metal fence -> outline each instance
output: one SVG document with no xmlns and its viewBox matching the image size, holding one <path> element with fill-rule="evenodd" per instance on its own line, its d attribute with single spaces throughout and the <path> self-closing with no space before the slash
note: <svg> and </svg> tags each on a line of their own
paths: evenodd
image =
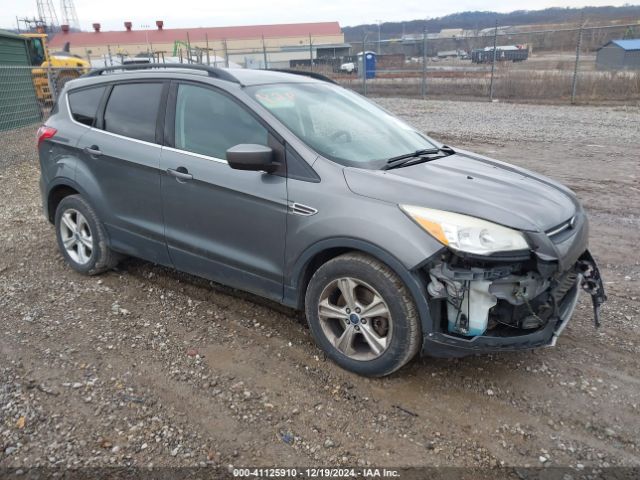
<svg viewBox="0 0 640 480">
<path fill-rule="evenodd" d="M 401 38 L 382 38 L 365 34 L 360 42 L 351 42 L 348 52 L 323 50 L 312 42 L 287 49 L 270 47 L 264 40 L 261 49 L 236 50 L 225 48 L 221 50 L 197 48 L 179 51 L 178 58 L 166 59 L 186 63 L 201 63 L 219 67 L 234 66 L 261 68 L 289 68 L 323 74 L 344 86 L 369 96 L 397 96 L 423 98 L 520 101 L 536 103 L 640 103 L 640 72 L 632 65 L 613 68 L 604 62 L 597 61 L 598 49 L 610 40 L 630 36 L 640 36 L 640 26 L 621 25 L 601 27 L 582 26 L 544 31 L 509 32 L 496 28 L 469 35 L 445 38 L 428 32 Z M 87 73 L 88 69 L 56 68 L 37 68 L 0 65 L 0 131 L 40 122 L 47 117 L 62 87 L 68 80 Z M 94 68 L 115 65 L 125 60 L 125 54 L 121 53 L 94 59 L 87 55 Z M 358 52 L 373 52 L 376 56 L 376 65 L 368 70 Z M 151 61 L 162 61 L 164 56 L 150 48 Z M 283 63 L 283 53 L 295 59 Z"/>
<path fill-rule="evenodd" d="M 371 51 L 377 53 L 376 71 L 364 77 L 361 72 L 348 75 L 317 65 L 316 71 L 323 72 L 345 85 L 368 95 L 387 96 L 403 96 L 420 98 L 479 99 L 550 103 L 640 103 L 640 61 L 611 68 L 598 58 L 600 48 L 612 40 L 630 37 L 640 38 L 640 24 L 604 26 L 591 26 L 585 21 L 575 27 L 549 30 L 509 31 L 498 27 L 473 34 L 445 37 L 427 32 L 402 38 L 381 39 L 365 34 L 361 42 L 351 42 L 354 52 Z"/>
<path fill-rule="evenodd" d="M 12 66 L 0 65 L 0 132 L 40 122 L 47 118 L 54 104 L 59 93 L 66 82 L 87 73 L 88 69 L 64 68 L 34 68 L 26 66 Z"/>
</svg>

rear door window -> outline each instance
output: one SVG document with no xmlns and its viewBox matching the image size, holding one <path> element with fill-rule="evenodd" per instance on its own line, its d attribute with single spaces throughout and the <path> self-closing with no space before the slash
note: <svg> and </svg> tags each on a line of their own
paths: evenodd
<svg viewBox="0 0 640 480">
<path fill-rule="evenodd" d="M 115 85 L 112 90 L 107 103 L 104 116 L 104 129 L 109 132 L 144 141 L 155 143 L 156 122 L 160 104 L 163 87 L 163 83 L 132 83 Z"/>
<path fill-rule="evenodd" d="M 106 89 L 105 85 L 100 87 L 90 88 L 79 90 L 69 92 L 69 104 L 72 116 L 74 120 L 82 124 L 89 126 L 95 125 L 96 116 L 100 101 Z"/>
</svg>

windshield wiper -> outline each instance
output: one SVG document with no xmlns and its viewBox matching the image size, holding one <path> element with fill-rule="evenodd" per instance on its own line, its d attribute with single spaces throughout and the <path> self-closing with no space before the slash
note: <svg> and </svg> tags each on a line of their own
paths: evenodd
<svg viewBox="0 0 640 480">
<path fill-rule="evenodd" d="M 452 148 L 445 145 L 441 146 L 443 147 L 418 150 L 410 153 L 390 158 L 382 168 L 382 170 L 387 170 L 404 166 L 417 164 L 431 160 L 435 158 L 426 158 L 427 156 L 442 153 L 446 156 L 454 154 L 455 152 Z"/>
</svg>

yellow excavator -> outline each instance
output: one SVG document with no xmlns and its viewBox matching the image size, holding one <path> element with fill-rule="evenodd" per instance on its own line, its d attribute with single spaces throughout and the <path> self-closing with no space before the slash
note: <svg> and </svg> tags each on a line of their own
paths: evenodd
<svg viewBox="0 0 640 480">
<path fill-rule="evenodd" d="M 46 33 L 25 33 L 20 35 L 28 39 L 30 62 L 33 67 L 32 76 L 37 98 L 41 105 L 51 106 L 53 102 L 52 89 L 59 93 L 66 82 L 89 72 L 91 64 L 80 57 L 69 52 L 69 43 L 65 44 L 63 51 L 49 53 L 47 41 L 48 37 Z"/>
</svg>

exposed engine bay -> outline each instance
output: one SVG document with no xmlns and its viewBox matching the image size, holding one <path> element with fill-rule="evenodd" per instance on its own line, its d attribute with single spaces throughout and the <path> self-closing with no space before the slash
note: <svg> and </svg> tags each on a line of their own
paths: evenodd
<svg viewBox="0 0 640 480">
<path fill-rule="evenodd" d="M 546 326 L 549 322 L 558 320 L 559 307 L 574 288 L 582 288 L 593 296 L 596 327 L 599 323 L 599 305 L 606 300 L 595 262 L 587 251 L 572 268 L 559 273 L 555 264 L 532 259 L 519 262 L 495 262 L 491 264 L 482 260 L 462 258 L 452 254 L 445 255 L 440 262 L 427 269 L 429 278 L 427 290 L 431 298 L 434 317 L 440 320 L 442 331 L 465 337 L 486 336 L 516 336 L 530 333 Z"/>
</svg>

